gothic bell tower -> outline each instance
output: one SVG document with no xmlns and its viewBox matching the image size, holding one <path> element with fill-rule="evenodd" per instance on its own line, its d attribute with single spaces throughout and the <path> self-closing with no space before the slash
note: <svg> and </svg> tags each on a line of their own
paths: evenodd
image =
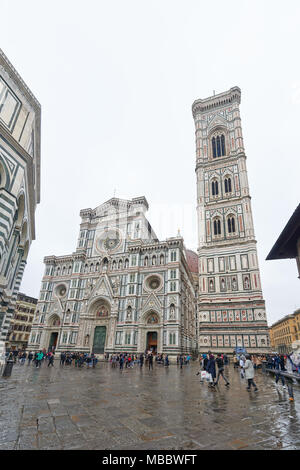
<svg viewBox="0 0 300 470">
<path fill-rule="evenodd" d="M 227 91 L 204 99 L 196 100 L 191 107 L 195 123 L 198 233 L 199 279 L 198 309 L 199 315 L 199 352 L 205 352 L 209 349 L 215 352 L 232 352 L 236 347 L 244 348 L 251 353 L 260 353 L 269 351 L 269 339 L 265 308 L 262 292 L 253 223 L 249 188 L 239 106 L 241 98 L 241 90 L 236 86 Z"/>
</svg>

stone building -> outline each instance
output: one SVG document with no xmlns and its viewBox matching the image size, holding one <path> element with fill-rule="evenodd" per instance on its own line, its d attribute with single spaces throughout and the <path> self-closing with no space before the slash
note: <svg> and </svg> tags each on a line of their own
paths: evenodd
<svg viewBox="0 0 300 470">
<path fill-rule="evenodd" d="M 72 254 L 64 256 L 49 256 L 44 259 L 45 269 L 36 315 L 28 348 L 33 350 L 55 348 L 57 352 L 69 350 L 91 352 L 99 354 L 125 351 L 139 353 L 152 349 L 154 353 L 164 353 L 174 357 L 180 353 L 191 353 L 196 351 L 196 331 L 195 294 L 193 277 L 189 265 L 195 271 L 195 253 L 185 249 L 182 237 L 178 236 L 164 241 L 159 241 L 145 215 L 149 205 L 144 196 L 130 200 L 124 200 L 113 198 L 95 209 L 85 209 L 80 212 L 81 222 L 77 248 Z"/>
<path fill-rule="evenodd" d="M 40 201 L 40 133 L 41 111 L 40 105 L 0 48 L 0 208 L 0 344 L 1 354 L 4 349 L 4 345 L 15 308 L 17 295 L 22 278 L 31 242 L 35 239 L 35 212 L 36 206 Z"/>
<path fill-rule="evenodd" d="M 293 314 L 287 315 L 276 322 L 270 327 L 270 339 L 272 351 L 277 352 L 283 354 L 292 352 L 293 344 L 300 341 L 300 309 L 297 309 Z"/>
<path fill-rule="evenodd" d="M 37 302 L 37 299 L 28 296 L 24 294 L 19 292 L 17 295 L 16 305 L 14 314 L 10 324 L 10 328 L 7 337 L 6 350 L 23 350 L 27 348 L 27 346 L 32 326 Z"/>
<path fill-rule="evenodd" d="M 232 352 L 235 347 L 244 347 L 251 353 L 269 351 L 269 339 L 265 308 L 262 292 L 252 216 L 251 203 L 239 107 L 242 91 L 236 86 L 228 91 L 205 99 L 199 99 L 193 103 L 192 110 L 195 123 L 198 229 L 199 277 L 198 305 L 199 325 L 199 352 L 205 352 L 209 349 L 215 352 Z"/>
</svg>

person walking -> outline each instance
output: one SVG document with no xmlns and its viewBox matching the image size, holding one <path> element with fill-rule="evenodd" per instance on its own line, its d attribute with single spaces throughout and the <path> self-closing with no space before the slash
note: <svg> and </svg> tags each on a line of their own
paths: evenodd
<svg viewBox="0 0 300 470">
<path fill-rule="evenodd" d="M 144 356 L 141 352 L 139 359 L 140 363 L 140 368 L 142 368 L 144 363 Z"/>
<path fill-rule="evenodd" d="M 254 369 L 253 364 L 251 360 L 251 356 L 247 354 L 246 359 L 246 360 L 243 367 L 245 372 L 245 378 L 247 379 L 248 383 L 246 390 L 249 391 L 251 390 L 251 386 L 255 387 L 254 388 L 254 391 L 258 391 L 258 389 L 253 379 L 254 379 L 255 372 Z"/>
<path fill-rule="evenodd" d="M 54 365 L 54 353 L 51 352 L 48 357 L 48 368 L 51 364 L 52 368 Z"/>
<path fill-rule="evenodd" d="M 24 351 L 21 356 L 20 363 L 20 365 L 24 365 L 26 360 L 27 356 L 26 352 Z"/>
<path fill-rule="evenodd" d="M 149 370 L 152 369 L 153 371 L 153 356 L 151 352 L 148 357 L 149 369 Z"/>
<path fill-rule="evenodd" d="M 212 388 L 214 385 L 214 380 L 216 377 L 216 373 L 215 360 L 213 354 L 210 353 L 206 368 L 206 370 L 211 376 L 211 378 L 209 382 L 209 388 Z"/>
<path fill-rule="evenodd" d="M 42 351 L 41 350 L 38 354 L 37 352 L 36 361 L 36 365 L 37 369 L 39 367 L 41 367 L 41 363 L 43 359 L 44 355 Z"/>
<path fill-rule="evenodd" d="M 33 353 L 30 351 L 28 355 L 28 367 L 30 365 L 33 358 Z"/>
<path fill-rule="evenodd" d="M 216 362 L 218 369 L 218 373 L 216 381 L 213 385 L 216 386 L 218 383 L 220 376 L 224 379 L 226 387 L 227 386 L 231 385 L 230 384 L 228 380 L 224 375 L 224 360 L 221 356 L 221 354 L 217 354 Z"/>
<path fill-rule="evenodd" d="M 183 356 L 181 355 L 180 354 L 179 361 L 180 365 L 180 369 L 182 369 L 183 364 L 184 360 Z"/>
</svg>

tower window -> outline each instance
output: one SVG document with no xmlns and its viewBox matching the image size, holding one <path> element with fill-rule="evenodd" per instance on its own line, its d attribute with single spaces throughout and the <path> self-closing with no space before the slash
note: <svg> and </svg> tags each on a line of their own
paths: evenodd
<svg viewBox="0 0 300 470">
<path fill-rule="evenodd" d="M 227 219 L 228 229 L 228 233 L 235 233 L 236 230 L 235 225 L 235 221 L 234 217 L 230 217 Z"/>
<path fill-rule="evenodd" d="M 231 179 L 230 177 L 226 177 L 224 181 L 224 185 L 225 193 L 231 193 L 232 191 L 232 184 Z"/>
<path fill-rule="evenodd" d="M 220 219 L 215 219 L 213 223 L 214 231 L 214 235 L 221 235 L 221 223 Z"/>
<path fill-rule="evenodd" d="M 219 193 L 218 182 L 219 181 L 216 180 L 212 181 L 212 194 L 213 196 L 217 196 Z"/>
<path fill-rule="evenodd" d="M 224 134 L 220 134 L 222 135 L 213 136 L 212 139 L 212 152 L 213 158 L 219 157 L 221 156 L 225 156 L 226 152 L 225 143 L 225 138 Z"/>
</svg>

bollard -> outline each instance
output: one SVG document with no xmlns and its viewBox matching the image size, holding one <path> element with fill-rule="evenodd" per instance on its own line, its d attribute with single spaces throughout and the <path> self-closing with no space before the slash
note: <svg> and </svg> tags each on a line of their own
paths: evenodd
<svg viewBox="0 0 300 470">
<path fill-rule="evenodd" d="M 12 360 L 8 360 L 5 365 L 3 373 L 3 377 L 10 377 L 11 375 L 12 370 L 14 363 L 14 361 Z"/>
</svg>

